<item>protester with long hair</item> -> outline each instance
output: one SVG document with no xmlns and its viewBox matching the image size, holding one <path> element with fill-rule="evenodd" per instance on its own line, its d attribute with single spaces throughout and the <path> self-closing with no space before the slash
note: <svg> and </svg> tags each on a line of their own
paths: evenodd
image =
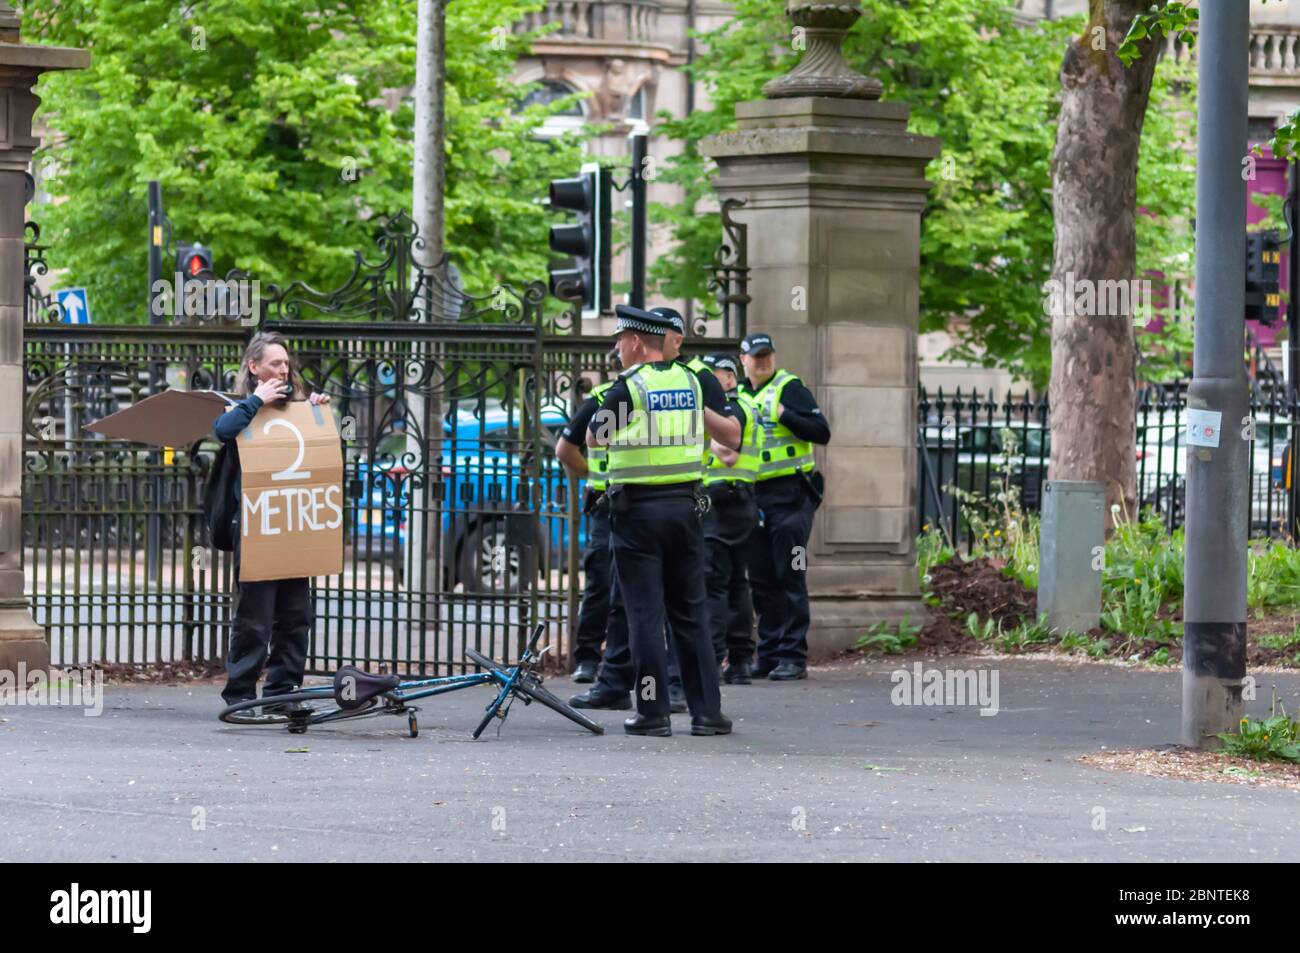
<svg viewBox="0 0 1300 953">
<path fill-rule="evenodd" d="M 235 533 L 234 565 L 235 569 L 234 618 L 226 661 L 228 681 L 221 695 L 228 705 L 257 697 L 256 684 L 265 664 L 267 677 L 262 697 L 293 691 L 302 683 L 314 616 L 308 577 L 239 583 L 240 533 L 237 523 Z M 286 338 L 277 332 L 257 332 L 247 345 L 235 383 L 235 392 L 243 398 L 214 422 L 214 435 L 225 444 L 232 444 L 266 403 L 305 399 L 316 405 L 328 402 L 328 395 L 317 393 L 307 396 Z M 240 483 L 238 473 L 233 483 L 234 512 L 239 513 Z M 232 445 L 228 449 L 237 468 L 239 458 Z"/>
</svg>

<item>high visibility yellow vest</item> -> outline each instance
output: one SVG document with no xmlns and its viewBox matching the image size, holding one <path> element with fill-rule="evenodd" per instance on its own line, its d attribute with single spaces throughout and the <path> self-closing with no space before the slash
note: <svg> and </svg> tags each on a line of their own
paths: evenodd
<svg viewBox="0 0 1300 953">
<path fill-rule="evenodd" d="M 759 406 L 763 436 L 757 480 L 761 482 L 779 477 L 814 470 L 813 443 L 797 437 L 777 420 L 776 407 L 786 386 L 799 378 L 782 368 L 774 376 L 758 394 L 746 388 L 746 396 Z"/>
<path fill-rule="evenodd" d="M 608 465 L 608 447 L 595 445 L 587 448 L 588 477 L 587 482 L 589 487 L 598 491 L 603 491 L 608 484 L 605 477 Z M 590 396 L 596 400 L 598 408 L 605 394 L 613 384 L 613 380 L 594 386 L 590 392 Z"/>
<path fill-rule="evenodd" d="M 606 478 L 610 485 L 623 484 L 657 485 L 690 482 L 702 479 L 701 466 L 706 440 L 703 422 L 704 407 L 701 386 L 695 374 L 682 365 L 673 363 L 663 370 L 644 364 L 625 376 L 632 408 L 627 421 L 613 421 L 606 425 L 614 428 L 609 445 Z"/>
<path fill-rule="evenodd" d="M 697 355 L 687 362 L 678 361 L 691 370 L 697 376 L 701 371 L 712 374 L 712 369 Z M 701 477 L 705 476 L 705 472 L 709 465 L 709 440 L 706 433 L 700 461 L 701 471 Z M 703 420 L 703 414 L 700 419 Z"/>
<path fill-rule="evenodd" d="M 759 422 L 759 408 L 749 397 L 739 394 L 735 398 L 746 414 L 746 423 L 739 452 L 739 458 L 733 467 L 729 467 L 710 452 L 706 454 L 706 467 L 704 481 L 706 485 L 728 482 L 754 483 L 758 474 L 763 430 Z"/>
</svg>

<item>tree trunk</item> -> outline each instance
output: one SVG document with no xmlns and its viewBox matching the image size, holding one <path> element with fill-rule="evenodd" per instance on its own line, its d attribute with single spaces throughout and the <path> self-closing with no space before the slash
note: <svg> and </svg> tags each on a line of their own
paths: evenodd
<svg viewBox="0 0 1300 953">
<path fill-rule="evenodd" d="M 1106 487 L 1107 529 L 1113 528 L 1112 507 L 1117 503 L 1131 516 L 1135 515 L 1136 450 L 1135 431 L 1136 346 L 1133 323 L 1136 258 L 1136 183 L 1140 136 L 1159 50 L 1151 38 L 1141 41 L 1142 56 L 1127 68 L 1115 55 L 1135 16 L 1151 5 L 1151 0 L 1090 0 L 1090 20 L 1082 35 L 1068 46 L 1060 74 L 1062 101 L 1052 166 L 1055 243 L 1050 303 L 1052 318 L 1052 363 L 1049 395 L 1051 410 L 1051 479 L 1101 482 Z"/>
</svg>

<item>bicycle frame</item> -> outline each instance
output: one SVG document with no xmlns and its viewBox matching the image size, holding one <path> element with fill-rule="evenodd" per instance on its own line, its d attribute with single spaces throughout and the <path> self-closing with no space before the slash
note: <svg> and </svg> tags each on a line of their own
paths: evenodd
<svg viewBox="0 0 1300 953">
<path fill-rule="evenodd" d="M 303 733 L 309 726 L 353 718 L 385 714 L 407 714 L 411 738 L 418 735 L 417 708 L 409 703 L 430 697 L 480 685 L 494 685 L 497 689 L 472 737 L 477 739 L 494 718 L 505 719 L 516 697 L 522 697 L 525 705 L 537 701 L 597 734 L 603 733 L 601 726 L 573 710 L 541 687 L 541 679 L 531 671 L 548 649 L 536 649 L 545 627 L 537 624 L 519 660 L 513 665 L 503 665 L 470 648 L 465 650 L 467 660 L 480 668 L 476 673 L 399 681 L 394 687 L 367 697 L 363 703 L 343 708 L 339 703 L 336 684 L 324 684 L 261 700 L 237 703 L 221 713 L 220 720 L 246 724 L 283 723 L 291 733 Z M 249 721 L 241 721 L 235 714 L 249 707 L 277 706 L 284 710 L 267 722 L 264 713 Z M 315 702 L 320 707 L 301 706 L 299 702 Z M 320 702 L 333 703 L 335 707 L 321 706 Z"/>
</svg>

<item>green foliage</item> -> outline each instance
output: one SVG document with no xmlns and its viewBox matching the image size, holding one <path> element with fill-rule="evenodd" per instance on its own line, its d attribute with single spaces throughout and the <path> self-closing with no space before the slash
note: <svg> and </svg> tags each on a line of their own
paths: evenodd
<svg viewBox="0 0 1300 953">
<path fill-rule="evenodd" d="M 1262 549 L 1253 550 L 1248 561 L 1247 590 L 1247 606 L 1260 614 L 1272 608 L 1300 604 L 1300 552 L 1280 543 L 1273 543 Z"/>
<path fill-rule="evenodd" d="M 871 626 L 854 644 L 854 649 L 863 652 L 875 650 L 888 654 L 897 654 L 916 644 L 923 626 L 911 623 L 908 615 L 904 615 L 895 627 L 887 621 L 881 621 Z"/>
<path fill-rule="evenodd" d="M 1083 650 L 1089 657 L 1096 658 L 1103 657 L 1109 653 L 1111 642 L 1110 638 L 1094 638 L 1086 634 L 1067 632 L 1062 635 L 1059 641 L 1059 647 L 1064 650 Z"/>
<path fill-rule="evenodd" d="M 1080 16 L 1017 27 L 1004 0 L 931 0 L 923 5 L 864 0 L 864 13 L 845 43 L 845 57 L 854 68 L 882 81 L 885 99 L 910 104 L 912 132 L 941 137 L 943 152 L 926 169 L 934 186 L 922 225 L 921 330 L 952 329 L 957 332 L 949 358 L 1008 368 L 1044 386 L 1050 367 L 1050 326 L 1043 312 L 1043 284 L 1050 277 L 1054 242 L 1050 167 L 1060 92 L 1058 76 L 1066 41 L 1084 27 Z M 661 114 L 657 132 L 682 141 L 683 155 L 665 164 L 661 177 L 686 189 L 683 203 L 654 211 L 657 221 L 667 220 L 678 246 L 653 265 L 650 276 L 661 293 L 708 302 L 704 265 L 710 261 L 721 235 L 717 213 L 708 211 L 713 165 L 698 150 L 702 137 L 733 128 L 735 103 L 760 97 L 763 82 L 789 69 L 796 56 L 782 5 L 763 0 L 736 0 L 736 16 L 717 29 L 699 34 L 703 49 L 690 74 L 707 85 L 712 108 L 678 120 Z M 1152 268 L 1170 276 L 1179 272 L 1192 247 L 1186 223 L 1194 204 L 1193 158 L 1174 147 L 1189 137 L 1189 109 L 1174 108 L 1192 77 L 1172 64 L 1161 64 L 1140 152 L 1138 204 L 1157 213 L 1139 220 L 1139 275 Z"/>
<path fill-rule="evenodd" d="M 953 484 L 945 484 L 944 491 L 955 496 L 961 504 L 963 516 L 976 540 L 981 555 L 1004 562 L 1004 574 L 1020 581 L 1027 589 L 1037 589 L 1039 517 L 1022 509 L 1020 490 L 1014 479 L 1016 470 L 1025 463 L 1016 432 L 1004 427 L 998 434 L 1003 453 L 998 461 L 992 496 L 966 490 Z"/>
<path fill-rule="evenodd" d="M 918 572 L 924 582 L 933 567 L 947 562 L 955 556 L 956 550 L 938 529 L 927 522 L 917 540 L 917 556 Z"/>
<path fill-rule="evenodd" d="M 1177 33 L 1180 40 L 1190 46 L 1194 45 L 1197 36 L 1190 26 L 1199 21 L 1199 10 L 1188 3 L 1174 1 L 1162 7 L 1153 4 L 1149 12 L 1135 17 L 1127 34 L 1115 54 L 1127 66 L 1131 66 L 1141 56 L 1137 42 L 1148 37 L 1163 38 Z"/>
<path fill-rule="evenodd" d="M 320 289 L 336 287 L 351 273 L 354 249 L 373 250 L 371 216 L 410 210 L 413 102 L 408 95 L 391 110 L 385 100 L 414 84 L 416 4 L 397 0 L 205 0 L 182 5 L 163 0 L 34 0 L 23 7 L 25 35 L 36 42 L 89 48 L 93 59 L 89 70 L 47 75 L 39 88 L 53 136 L 36 159 L 53 158 L 53 177 L 42 186 L 61 201 L 34 211 L 52 245 L 51 265 L 69 268 L 69 281 L 90 288 L 99 316 L 122 323 L 146 319 L 146 181 L 158 178 L 178 240 L 202 240 L 213 249 L 218 273 L 236 266 L 265 281 L 303 280 Z M 577 141 L 539 141 L 532 131 L 564 103 L 512 112 L 522 90 L 508 78 L 528 39 L 509 35 L 508 27 L 541 0 L 475 0 L 474 5 L 450 4 L 447 11 L 446 246 L 460 266 L 468 289 L 485 294 L 502 278 L 518 283 L 545 275 L 547 214 L 538 183 L 578 167 Z"/>
<path fill-rule="evenodd" d="M 1289 718 L 1274 693 L 1269 717 L 1264 719 L 1242 718 L 1237 732 L 1219 734 L 1218 738 L 1223 742 L 1223 752 L 1228 755 L 1262 761 L 1286 761 L 1300 764 L 1300 721 Z"/>
</svg>

